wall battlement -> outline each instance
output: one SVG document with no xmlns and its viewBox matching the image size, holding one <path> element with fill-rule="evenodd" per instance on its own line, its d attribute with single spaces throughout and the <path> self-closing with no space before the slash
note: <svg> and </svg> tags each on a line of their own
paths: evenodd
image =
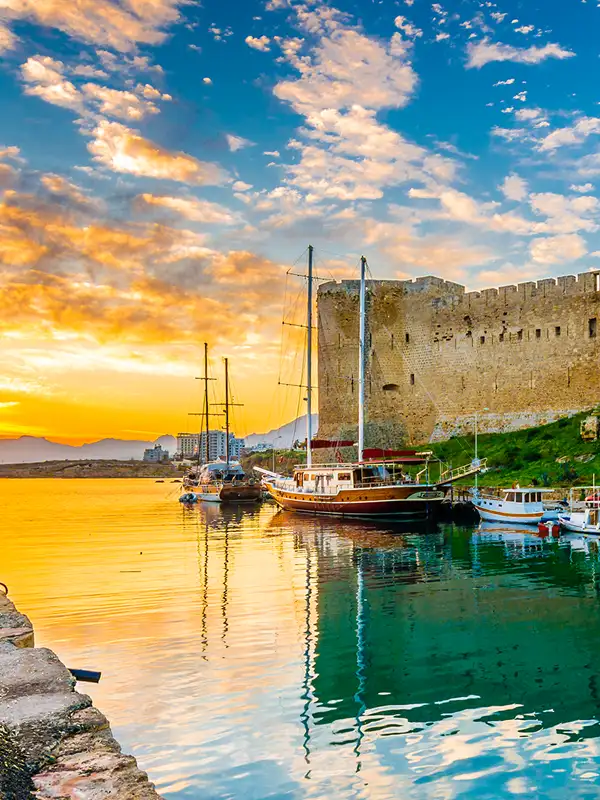
<svg viewBox="0 0 600 800">
<path fill-rule="evenodd" d="M 367 415 L 374 437 L 378 428 L 385 433 L 374 444 L 420 443 L 456 430 L 477 411 L 484 429 L 495 430 L 526 424 L 522 420 L 548 421 L 559 415 L 589 408 L 600 402 L 600 280 L 600 272 L 588 272 L 468 292 L 460 285 L 431 275 L 411 281 L 369 281 L 367 295 L 369 360 L 367 374 Z M 358 280 L 324 283 L 318 290 L 319 340 L 320 434 L 325 438 L 349 438 L 356 429 L 358 357 Z"/>
</svg>

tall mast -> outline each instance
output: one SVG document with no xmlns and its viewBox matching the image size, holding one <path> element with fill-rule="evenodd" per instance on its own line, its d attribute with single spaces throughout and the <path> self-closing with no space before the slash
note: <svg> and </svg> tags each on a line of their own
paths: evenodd
<svg viewBox="0 0 600 800">
<path fill-rule="evenodd" d="M 363 255 L 361 258 L 360 281 L 360 313 L 359 336 L 359 375 L 358 398 L 358 461 L 362 463 L 364 450 L 364 418 L 365 396 L 365 372 L 366 350 L 366 338 L 365 334 L 366 324 L 366 288 L 365 284 L 366 264 L 366 259 Z"/>
<path fill-rule="evenodd" d="M 313 245 L 308 245 L 308 287 L 307 334 L 307 467 L 312 466 L 312 449 L 311 445 L 312 437 L 312 334 L 313 290 Z"/>
<path fill-rule="evenodd" d="M 229 444 L 229 392 L 228 369 L 228 358 L 224 358 L 225 368 L 225 417 L 226 439 L 226 464 L 228 468 L 230 461 Z"/>
<path fill-rule="evenodd" d="M 204 361 L 205 395 L 205 406 L 206 438 L 206 463 L 210 462 L 210 447 L 209 424 L 209 412 L 208 389 L 208 345 L 205 341 L 204 346 Z M 201 443 L 199 443 L 199 448 L 200 450 Z"/>
</svg>

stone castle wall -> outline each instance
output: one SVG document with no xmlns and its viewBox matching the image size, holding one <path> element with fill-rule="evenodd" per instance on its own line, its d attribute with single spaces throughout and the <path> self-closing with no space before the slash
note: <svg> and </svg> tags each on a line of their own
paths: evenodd
<svg viewBox="0 0 600 800">
<path fill-rule="evenodd" d="M 476 412 L 480 431 L 501 431 L 541 424 L 600 404 L 600 274 L 591 272 L 468 293 L 463 286 L 434 277 L 420 278 L 414 281 L 369 281 L 367 286 L 368 354 L 366 395 L 367 445 L 380 446 L 424 443 L 472 430 Z M 358 280 L 323 284 L 318 291 L 319 381 L 319 438 L 356 436 L 358 405 Z"/>
</svg>

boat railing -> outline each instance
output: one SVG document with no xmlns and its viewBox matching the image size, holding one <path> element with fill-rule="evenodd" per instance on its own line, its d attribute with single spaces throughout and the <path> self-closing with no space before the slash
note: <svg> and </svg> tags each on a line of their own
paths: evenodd
<svg viewBox="0 0 600 800">
<path fill-rule="evenodd" d="M 470 463 L 454 469 L 450 468 L 441 473 L 439 483 L 445 483 L 457 480 L 463 477 L 483 471 L 487 470 L 487 459 L 484 458 Z"/>
</svg>

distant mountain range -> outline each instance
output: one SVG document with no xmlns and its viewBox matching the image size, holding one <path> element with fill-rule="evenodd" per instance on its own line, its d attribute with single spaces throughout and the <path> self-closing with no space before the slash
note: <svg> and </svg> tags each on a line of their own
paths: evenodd
<svg viewBox="0 0 600 800">
<path fill-rule="evenodd" d="M 157 443 L 174 455 L 176 448 L 176 438 L 170 435 L 164 435 L 153 441 L 106 439 L 77 446 L 68 445 L 50 441 L 48 439 L 28 436 L 11 439 L 0 439 L 0 463 L 8 464 L 29 463 L 58 460 L 141 460 L 145 449 L 150 448 Z M 306 414 L 287 424 L 263 434 L 251 434 L 244 438 L 248 447 L 264 442 L 271 444 L 275 443 L 275 448 L 290 448 L 296 439 L 304 439 L 306 431 Z M 313 414 L 313 433 L 316 433 L 318 426 L 318 415 Z"/>
<path fill-rule="evenodd" d="M 14 439 L 0 439 L 0 463 L 29 463 L 56 460 L 97 460 L 101 459 L 116 460 L 142 459 L 144 450 L 158 444 L 173 454 L 176 449 L 176 439 L 172 436 L 166 435 L 160 437 L 155 441 L 108 439 L 76 446 L 62 444 L 50 441 L 44 438 L 25 436 Z"/>
<path fill-rule="evenodd" d="M 304 415 L 278 428 L 262 434 L 253 433 L 245 437 L 245 442 L 247 447 L 253 447 L 261 443 L 274 444 L 276 449 L 290 448 L 296 439 L 304 440 L 306 437 L 306 431 L 307 415 Z M 312 414 L 312 419 L 313 437 L 318 429 L 318 414 Z"/>
</svg>

